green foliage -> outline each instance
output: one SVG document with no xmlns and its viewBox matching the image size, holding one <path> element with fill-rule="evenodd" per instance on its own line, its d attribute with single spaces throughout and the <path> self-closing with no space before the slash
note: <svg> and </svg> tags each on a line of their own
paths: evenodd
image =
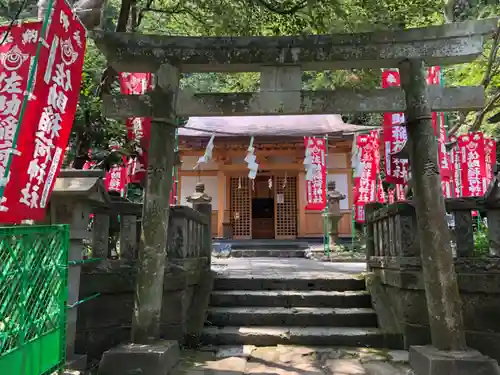
<svg viewBox="0 0 500 375">
<path fill-rule="evenodd" d="M 478 228 L 474 234 L 474 256 L 478 257 L 489 256 L 489 247 L 488 228 L 481 220 L 478 224 Z"/>
<path fill-rule="evenodd" d="M 200 0 L 136 0 L 132 14 L 137 14 L 136 22 L 130 22 L 129 30 L 134 24 L 138 32 L 171 35 L 213 36 L 294 35 L 362 32 L 384 29 L 419 27 L 444 23 L 445 19 L 461 20 L 486 17 L 500 14 L 500 5 L 489 5 L 487 0 L 448 0 L 443 3 L 430 0 Z M 100 86 L 102 74 L 106 67 L 104 59 L 93 43 L 89 42 L 85 62 L 80 100 L 72 133 L 70 158 L 86 155 L 88 149 L 94 149 L 101 153 L 107 151 L 112 141 L 127 146 L 124 123 L 103 118 L 101 111 Z M 380 86 L 380 70 L 365 70 L 348 69 L 332 71 L 303 72 L 303 88 L 308 90 L 335 89 L 341 87 L 356 89 L 372 89 Z M 222 73 L 197 73 L 183 75 L 180 87 L 202 92 L 218 92 L 257 91 L 259 87 L 259 73 L 228 74 Z M 485 56 L 470 64 L 447 68 L 445 72 L 447 85 L 476 85 L 482 82 L 491 42 L 485 52 Z M 108 0 L 104 14 L 104 28 L 111 31 L 117 23 L 123 0 Z M 347 114 L 343 116 L 346 121 L 358 124 L 379 125 L 382 117 L 378 114 Z M 6 17 L 16 11 L 22 0 L 0 0 L 0 16 Z M 486 92 L 490 98 L 500 85 L 500 76 L 497 70 Z M 28 13 L 36 15 L 36 0 L 28 0 L 29 6 Z M 483 127 L 492 135 L 497 136 L 498 126 L 487 125 Z M 464 123 L 469 126 L 473 121 L 474 116 L 470 115 Z M 460 116 L 452 115 L 451 119 L 457 122 Z M 499 110 L 494 107 L 491 114 Z"/>
</svg>

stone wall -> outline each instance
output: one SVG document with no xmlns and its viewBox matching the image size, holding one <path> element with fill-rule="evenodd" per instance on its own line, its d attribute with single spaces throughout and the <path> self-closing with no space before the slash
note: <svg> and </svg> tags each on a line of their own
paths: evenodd
<svg viewBox="0 0 500 375">
<path fill-rule="evenodd" d="M 393 333 L 403 333 L 405 346 L 430 344 L 431 342 L 418 239 L 415 213 L 411 204 L 397 203 L 383 208 L 372 206 L 368 208 L 367 216 L 369 240 L 367 259 L 371 272 L 367 278 L 367 284 L 382 328 Z M 500 229 L 494 219 L 488 220 L 490 237 L 490 256 L 475 257 L 472 226 L 471 209 L 478 208 L 491 219 L 496 213 L 497 203 L 487 203 L 478 199 L 464 199 L 457 201 L 447 200 L 447 209 L 455 216 L 455 228 L 452 232 L 456 245 L 455 267 L 457 274 L 466 328 L 468 345 L 493 358 L 500 360 L 500 272 L 500 258 L 492 238 Z M 464 244 L 468 244 L 469 248 L 464 248 Z"/>
<path fill-rule="evenodd" d="M 206 216 L 189 207 L 178 206 L 171 208 L 168 238 L 169 245 L 167 251 L 168 260 L 165 273 L 163 304 L 161 319 L 161 338 L 177 340 L 184 345 L 196 345 L 204 323 L 213 281 L 213 277 L 210 267 L 210 257 L 211 245 L 210 237 L 206 236 L 210 228 Z M 134 309 L 134 292 L 135 284 L 137 244 L 138 233 L 134 233 L 131 225 L 130 232 L 120 236 L 123 242 L 127 237 L 133 244 L 120 243 L 120 248 L 129 249 L 117 259 L 110 259 L 108 250 L 101 248 L 108 245 L 108 241 L 100 240 L 94 235 L 94 251 L 105 256 L 101 262 L 89 262 L 82 267 L 80 292 L 81 300 L 99 292 L 99 296 L 81 305 L 78 312 L 76 346 L 78 351 L 87 353 L 90 358 L 99 358 L 103 352 L 118 344 L 129 340 Z M 136 209 L 127 203 L 125 209 L 128 218 L 135 214 L 140 215 L 140 209 Z M 108 211 L 96 208 L 96 215 L 104 215 Z M 101 231 L 103 236 L 108 231 Z"/>
</svg>

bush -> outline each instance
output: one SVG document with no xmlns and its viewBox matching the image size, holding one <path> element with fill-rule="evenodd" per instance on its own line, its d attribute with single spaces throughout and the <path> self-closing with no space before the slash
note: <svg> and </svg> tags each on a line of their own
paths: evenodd
<svg viewBox="0 0 500 375">
<path fill-rule="evenodd" d="M 474 256 L 479 257 L 489 256 L 489 248 L 488 227 L 483 223 L 485 222 L 480 221 L 475 232 L 474 237 Z"/>
</svg>

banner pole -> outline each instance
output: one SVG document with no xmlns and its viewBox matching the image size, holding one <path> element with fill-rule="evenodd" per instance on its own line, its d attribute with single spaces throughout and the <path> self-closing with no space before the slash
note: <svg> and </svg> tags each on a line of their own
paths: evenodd
<svg viewBox="0 0 500 375">
<path fill-rule="evenodd" d="M 173 191 L 172 193 L 174 206 L 179 204 L 178 189 L 178 172 L 179 166 L 175 165 L 174 165 L 172 170 L 174 182 Z M 177 155 L 179 151 L 179 137 L 178 130 L 180 128 L 176 128 L 175 133 L 175 148 L 174 150 Z"/>
<path fill-rule="evenodd" d="M 326 199 L 325 206 L 323 213 L 323 226 L 324 234 L 323 238 L 324 252 L 327 256 L 330 256 L 330 250 L 329 246 L 330 240 L 330 235 L 328 229 L 328 216 L 327 218 L 328 211 L 328 207 L 327 203 L 328 199 L 327 197 L 328 173 L 328 134 L 325 134 L 324 138 L 325 144 L 325 158 L 326 180 L 324 183 L 324 195 Z"/>
</svg>

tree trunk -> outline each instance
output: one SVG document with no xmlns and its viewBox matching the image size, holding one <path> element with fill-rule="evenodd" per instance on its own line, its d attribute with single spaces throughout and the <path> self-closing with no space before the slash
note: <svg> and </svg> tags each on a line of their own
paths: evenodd
<svg viewBox="0 0 500 375">
<path fill-rule="evenodd" d="M 437 157 L 438 153 L 437 144 L 432 125 L 431 110 L 428 99 L 426 82 L 423 62 L 405 60 L 399 66 L 401 85 L 405 93 L 407 109 L 406 111 L 410 161 L 420 243 L 424 283 L 431 331 L 432 343 L 438 350 L 452 350 L 461 351 L 466 350 L 465 334 L 462 315 L 461 303 L 454 266 L 449 231 L 445 215 L 445 204 L 441 186 L 441 179 Z"/>
</svg>

